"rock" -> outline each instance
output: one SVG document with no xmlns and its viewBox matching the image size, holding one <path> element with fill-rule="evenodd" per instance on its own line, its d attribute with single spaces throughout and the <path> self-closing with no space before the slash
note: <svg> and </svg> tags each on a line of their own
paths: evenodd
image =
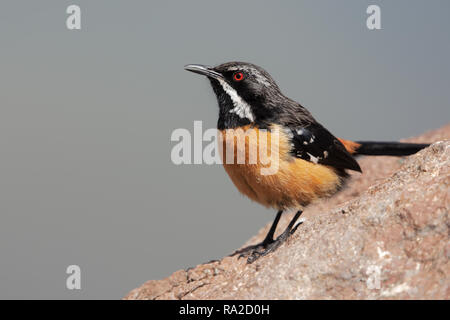
<svg viewBox="0 0 450 320">
<path fill-rule="evenodd" d="M 450 124 L 440 129 L 410 140 L 420 142 L 440 141 L 408 158 L 370 157 L 359 159 L 364 175 L 352 173 L 353 177 L 347 188 L 334 197 L 311 206 L 305 210 L 303 223 L 292 237 L 275 252 L 264 257 L 249 265 L 242 259 L 235 257 L 226 257 L 221 260 L 200 265 L 188 270 L 180 270 L 163 280 L 148 282 L 128 294 L 124 299 L 449 299 L 450 249 L 449 233 L 450 181 L 450 141 L 441 141 L 450 138 Z M 268 225 L 245 245 L 261 241 L 268 229 Z M 279 231 L 285 227 L 292 215 L 286 215 L 280 223 Z"/>
</svg>

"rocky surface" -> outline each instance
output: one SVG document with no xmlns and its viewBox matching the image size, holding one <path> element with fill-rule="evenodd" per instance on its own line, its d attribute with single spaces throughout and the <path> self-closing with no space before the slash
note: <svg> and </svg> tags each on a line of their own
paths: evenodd
<svg viewBox="0 0 450 320">
<path fill-rule="evenodd" d="M 245 260 L 234 257 L 226 257 L 219 261 L 203 264 L 188 270 L 180 270 L 165 279 L 157 281 L 153 280 L 130 292 L 124 299 L 450 299 L 449 277 L 450 273 L 449 209 L 450 205 L 450 124 L 442 128 L 409 140 L 417 142 L 437 142 L 413 156 L 405 158 L 382 157 L 360 158 L 360 163 L 364 173 L 360 175 L 356 173 L 347 188 L 333 198 L 308 207 L 302 217 L 305 221 L 293 236 L 275 252 L 248 265 Z M 245 245 L 261 241 L 268 229 L 268 225 Z M 283 230 L 292 215 L 286 215 L 280 223 L 279 230 Z"/>
</svg>

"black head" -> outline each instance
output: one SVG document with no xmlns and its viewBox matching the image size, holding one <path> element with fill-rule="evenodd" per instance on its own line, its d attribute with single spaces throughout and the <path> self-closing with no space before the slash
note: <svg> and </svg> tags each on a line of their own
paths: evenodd
<svg viewBox="0 0 450 320">
<path fill-rule="evenodd" d="M 223 129 L 232 128 L 248 124 L 256 124 L 263 127 L 268 126 L 280 113 L 283 106 L 283 100 L 287 98 L 282 95 L 280 89 L 272 78 L 265 70 L 260 67 L 250 63 L 240 62 L 229 62 L 214 67 L 210 67 L 202 65 L 189 65 L 185 66 L 186 70 L 204 75 L 208 77 L 218 100 L 220 110 L 219 115 L 218 128 Z"/>
</svg>

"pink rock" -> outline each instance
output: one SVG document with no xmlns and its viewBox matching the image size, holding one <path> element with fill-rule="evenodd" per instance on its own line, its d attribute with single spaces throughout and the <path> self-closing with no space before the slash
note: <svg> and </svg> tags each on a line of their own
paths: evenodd
<svg viewBox="0 0 450 320">
<path fill-rule="evenodd" d="M 449 299 L 450 249 L 449 233 L 450 179 L 450 124 L 440 129 L 409 140 L 419 142 L 436 142 L 430 147 L 408 158 L 375 157 L 359 159 L 364 175 L 355 174 L 348 187 L 336 196 L 308 207 L 303 216 L 307 219 L 292 237 L 276 251 L 248 265 L 245 260 L 234 257 L 226 257 L 220 261 L 202 264 L 188 271 L 180 270 L 163 280 L 147 282 L 127 295 L 124 299 Z M 245 245 L 261 241 L 268 229 L 268 225 Z M 290 218 L 285 216 L 278 229 L 282 231 Z"/>
</svg>

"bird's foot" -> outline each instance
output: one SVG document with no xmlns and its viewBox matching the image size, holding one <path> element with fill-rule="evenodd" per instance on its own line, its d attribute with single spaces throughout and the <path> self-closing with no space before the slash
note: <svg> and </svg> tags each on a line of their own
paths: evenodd
<svg viewBox="0 0 450 320">
<path fill-rule="evenodd" d="M 289 237 L 291 235 L 295 232 L 298 227 L 302 222 L 300 222 L 294 227 L 288 227 L 277 239 L 269 241 L 266 240 L 258 244 L 249 246 L 236 251 L 230 256 L 234 256 L 239 254 L 238 259 L 247 257 L 247 263 L 250 264 L 254 262 L 261 257 L 273 252 L 285 242 Z"/>
</svg>

